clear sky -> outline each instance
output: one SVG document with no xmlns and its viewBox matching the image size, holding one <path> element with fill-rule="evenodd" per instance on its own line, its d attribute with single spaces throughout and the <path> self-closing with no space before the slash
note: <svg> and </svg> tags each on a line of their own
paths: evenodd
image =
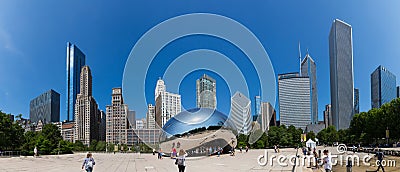
<svg viewBox="0 0 400 172">
<path fill-rule="evenodd" d="M 360 88 L 360 107 L 362 112 L 370 109 L 370 74 L 381 64 L 396 75 L 400 76 L 399 60 L 400 54 L 400 14 L 398 1 L 357 1 L 242 1 L 223 0 L 215 1 L 117 1 L 53 1 L 49 0 L 37 1 L 0 1 L 0 108 L 3 112 L 15 114 L 22 113 L 24 117 L 29 117 L 29 101 L 49 89 L 53 89 L 61 94 L 61 120 L 66 119 L 65 105 L 66 73 L 66 42 L 69 41 L 77 45 L 86 55 L 86 64 L 91 67 L 93 78 L 93 94 L 99 105 L 100 109 L 105 110 L 105 106 L 111 103 L 111 88 L 122 86 L 122 77 L 126 60 L 133 46 L 146 31 L 163 21 L 176 16 L 198 12 L 219 14 L 236 20 L 252 31 L 259 39 L 267 51 L 275 70 L 275 74 L 298 71 L 298 44 L 300 40 L 303 56 L 307 48 L 317 65 L 317 74 L 319 110 L 319 117 L 321 121 L 324 105 L 330 103 L 328 34 L 333 20 L 338 18 L 352 25 L 353 29 L 354 67 L 355 88 Z M 189 50 L 195 48 L 206 48 L 219 50 L 229 44 L 212 38 L 200 37 L 179 40 L 170 44 L 171 52 L 164 51 L 166 57 L 173 58 L 179 50 Z M 180 90 L 184 108 L 195 107 L 195 80 L 205 71 L 195 71 L 184 78 Z M 229 96 L 226 83 L 215 73 L 205 72 L 217 78 L 218 110 L 229 113 Z M 154 86 L 146 88 L 146 96 L 153 100 Z M 144 117 L 145 109 L 132 109 L 137 111 L 139 117 Z M 158 77 L 156 72 L 147 82 L 155 83 Z M 163 68 L 163 62 L 161 58 L 160 65 L 153 68 Z M 251 100 L 256 93 L 250 93 Z"/>
</svg>

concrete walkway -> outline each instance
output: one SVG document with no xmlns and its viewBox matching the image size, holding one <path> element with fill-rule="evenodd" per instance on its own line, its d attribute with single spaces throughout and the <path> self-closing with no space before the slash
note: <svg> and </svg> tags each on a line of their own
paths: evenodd
<svg viewBox="0 0 400 172">
<path fill-rule="evenodd" d="M 285 171 L 289 172 L 293 170 L 293 166 L 290 165 L 283 167 L 274 162 L 273 167 L 268 164 L 264 166 L 259 165 L 257 160 L 260 155 L 264 155 L 265 151 L 267 151 L 269 157 L 273 156 L 288 156 L 295 155 L 296 150 L 292 148 L 290 149 L 281 149 L 281 153 L 274 153 L 273 150 L 251 150 L 246 153 L 237 151 L 236 156 L 227 155 L 198 158 L 191 158 L 186 161 L 187 166 L 186 171 L 191 172 L 207 172 L 220 171 L 249 172 L 268 171 L 272 172 Z M 157 160 L 157 155 L 147 154 L 138 154 L 134 153 L 126 154 L 119 153 L 115 154 L 98 153 L 94 153 L 93 156 L 97 165 L 94 166 L 94 172 L 111 172 L 115 171 L 122 172 L 131 171 L 142 172 L 161 172 L 178 171 L 177 167 L 174 163 L 175 161 L 169 158 L 165 158 L 161 160 Z M 78 153 L 78 154 L 54 156 L 42 156 L 38 158 L 28 157 L 0 158 L 0 171 L 3 172 L 25 171 L 34 172 L 41 172 L 45 171 L 58 172 L 83 171 L 81 168 L 85 153 Z M 298 167 L 293 171 L 311 171 L 313 170 L 302 167 Z"/>
</svg>

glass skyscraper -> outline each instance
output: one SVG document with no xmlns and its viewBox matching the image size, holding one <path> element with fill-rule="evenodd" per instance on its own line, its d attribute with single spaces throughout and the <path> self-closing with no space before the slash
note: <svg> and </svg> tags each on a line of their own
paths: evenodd
<svg viewBox="0 0 400 172">
<path fill-rule="evenodd" d="M 66 82 L 67 86 L 66 91 L 66 96 L 67 96 L 66 100 L 67 120 L 70 121 L 74 121 L 75 107 L 76 99 L 78 92 L 80 89 L 80 77 L 81 69 L 85 64 L 85 54 L 83 54 L 81 50 L 75 45 L 70 43 L 71 42 L 67 42 L 67 48 L 66 69 Z"/>
<path fill-rule="evenodd" d="M 332 24 L 329 36 L 329 46 L 330 68 L 330 79 L 332 120 L 333 118 L 332 124 L 338 129 L 347 129 L 354 114 L 354 90 L 353 67 L 353 52 L 352 31 L 352 27 L 348 24 L 340 20 L 335 19 Z"/>
<path fill-rule="evenodd" d="M 301 63 L 301 76 L 308 76 L 310 80 L 310 84 L 311 112 L 311 121 L 313 124 L 317 124 L 318 122 L 318 101 L 317 84 L 316 69 L 316 65 L 314 61 L 308 53 L 307 53 L 305 57 Z"/>
<path fill-rule="evenodd" d="M 30 101 L 30 121 L 37 124 L 40 120 L 45 124 L 52 122 L 59 122 L 60 120 L 60 94 L 55 91 L 51 89 L 51 90 L 48 91 L 42 94 Z"/>
<path fill-rule="evenodd" d="M 197 107 L 200 108 L 208 108 L 215 109 L 216 107 L 216 80 L 205 74 L 202 77 L 197 80 L 196 81 L 196 95 Z"/>
<path fill-rule="evenodd" d="M 261 100 L 260 96 L 255 96 L 255 104 L 254 102 L 255 108 L 255 115 L 253 117 L 253 121 L 256 121 L 257 119 L 258 117 L 259 119 L 262 112 L 261 111 Z"/>
<path fill-rule="evenodd" d="M 360 89 L 356 88 L 354 90 L 354 114 L 358 114 L 360 113 L 359 98 L 359 90 Z"/>
<path fill-rule="evenodd" d="M 380 65 L 377 68 L 371 75 L 371 104 L 372 108 L 380 108 L 383 104 L 388 103 L 392 100 L 396 98 L 397 94 L 396 87 L 396 76 L 384 67 Z"/>
</svg>

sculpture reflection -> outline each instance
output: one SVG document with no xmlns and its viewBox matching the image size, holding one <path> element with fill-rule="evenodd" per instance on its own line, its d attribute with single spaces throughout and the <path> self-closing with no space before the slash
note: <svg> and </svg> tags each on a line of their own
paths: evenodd
<svg viewBox="0 0 400 172">
<path fill-rule="evenodd" d="M 236 147 L 237 141 L 235 135 L 230 128 L 227 122 L 227 116 L 217 110 L 205 108 L 195 108 L 179 113 L 172 118 L 164 125 L 162 133 L 160 137 L 160 148 L 170 156 L 173 149 L 177 150 L 182 149 L 186 150 L 189 156 L 205 156 L 215 154 L 221 149 L 224 154 L 230 151 L 232 147 Z"/>
</svg>

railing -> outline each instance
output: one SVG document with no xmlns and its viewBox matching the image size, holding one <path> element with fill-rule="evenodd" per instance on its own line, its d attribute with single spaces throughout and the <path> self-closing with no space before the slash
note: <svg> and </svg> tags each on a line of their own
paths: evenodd
<svg viewBox="0 0 400 172">
<path fill-rule="evenodd" d="M 1 151 L 0 153 L 0 157 L 19 157 L 21 154 L 21 152 L 19 151 Z"/>
</svg>

